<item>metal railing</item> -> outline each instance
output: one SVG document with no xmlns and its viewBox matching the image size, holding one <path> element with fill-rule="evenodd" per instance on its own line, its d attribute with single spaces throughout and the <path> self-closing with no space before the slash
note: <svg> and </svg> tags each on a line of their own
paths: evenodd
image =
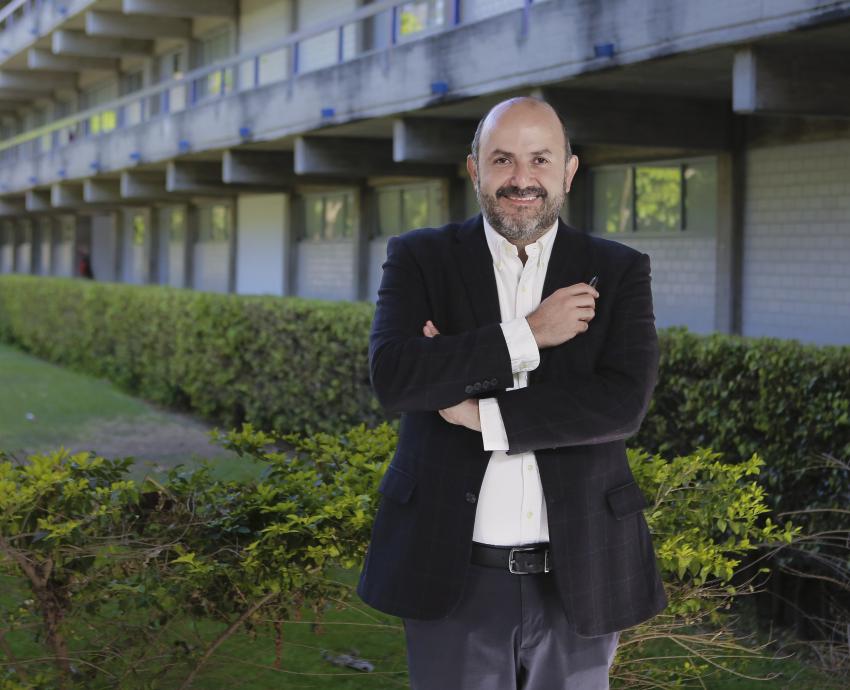
<svg viewBox="0 0 850 690">
<path fill-rule="evenodd" d="M 359 56 L 382 50 L 452 28 L 462 23 L 460 0 L 380 0 L 344 16 L 331 19 L 292 33 L 281 39 L 190 71 L 185 74 L 23 132 L 0 142 L 0 165 L 19 161 L 22 157 L 31 158 L 41 153 L 68 145 L 80 139 L 104 134 L 113 130 L 144 123 L 179 110 L 189 109 L 232 94 L 292 78 L 305 71 L 301 54 L 310 41 L 326 35 L 336 34 L 336 64 L 342 63 Z M 277 54 L 286 56 L 288 67 L 283 74 L 268 81 L 261 80 L 263 59 Z M 351 35 L 350 27 L 361 26 L 370 21 L 374 45 L 363 45 L 362 34 L 355 34 L 357 48 L 347 50 Z M 58 0 L 16 0 L 0 12 L 0 21 L 7 19 L 21 6 Z M 524 27 L 532 0 L 520 0 L 525 10 L 522 18 Z M 436 5 L 443 9 L 439 14 L 431 11 Z M 317 69 L 334 63 L 312 66 Z M 251 133 L 240 132 L 246 139 Z"/>
</svg>

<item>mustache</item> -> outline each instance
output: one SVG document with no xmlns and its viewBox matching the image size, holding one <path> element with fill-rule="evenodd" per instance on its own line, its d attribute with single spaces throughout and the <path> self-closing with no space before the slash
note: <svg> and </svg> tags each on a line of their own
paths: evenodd
<svg viewBox="0 0 850 690">
<path fill-rule="evenodd" d="M 521 188 L 514 186 L 506 186 L 499 188 L 496 192 L 496 196 L 522 196 L 535 195 L 543 197 L 547 196 L 546 190 L 541 187 L 533 187 Z"/>
</svg>

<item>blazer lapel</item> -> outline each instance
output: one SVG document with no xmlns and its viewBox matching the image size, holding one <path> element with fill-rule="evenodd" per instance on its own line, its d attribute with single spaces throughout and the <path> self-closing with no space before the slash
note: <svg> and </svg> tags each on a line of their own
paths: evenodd
<svg viewBox="0 0 850 690">
<path fill-rule="evenodd" d="M 466 221 L 457 231 L 456 240 L 461 248 L 457 255 L 460 272 L 479 326 L 501 322 L 501 313 L 492 258 L 485 235 L 482 215 L 480 214 Z"/>
<path fill-rule="evenodd" d="M 557 289 L 578 283 L 589 281 L 593 275 L 596 267 L 592 254 L 589 250 L 587 240 L 584 234 L 568 225 L 560 217 L 544 281 L 541 301 L 549 296 Z"/>
</svg>

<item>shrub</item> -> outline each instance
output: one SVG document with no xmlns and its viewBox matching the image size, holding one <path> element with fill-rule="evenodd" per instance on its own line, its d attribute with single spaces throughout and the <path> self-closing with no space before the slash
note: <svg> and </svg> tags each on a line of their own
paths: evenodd
<svg viewBox="0 0 850 690">
<path fill-rule="evenodd" d="M 156 403 L 192 411 L 205 418 L 229 427 L 248 421 L 259 427 L 287 432 L 340 431 L 360 422 L 376 423 L 384 417 L 369 387 L 367 354 L 369 326 L 374 308 L 365 303 L 342 303 L 289 298 L 224 295 L 161 287 L 95 283 L 69 279 L 0 276 L 0 339 L 50 361 L 110 380 L 124 389 Z"/>
<path fill-rule="evenodd" d="M 379 495 L 376 489 L 396 446 L 396 431 L 386 423 L 371 431 L 360 425 L 343 435 L 281 436 L 244 428 L 221 436 L 225 446 L 263 461 L 268 468 L 260 482 L 238 483 L 215 480 L 203 469 L 192 472 L 174 470 L 166 483 L 138 485 L 127 479 L 128 461 L 109 461 L 86 453 L 70 456 L 62 451 L 17 463 L 7 458 L 0 466 L 0 573 L 26 583 L 25 589 L 4 613 L 0 635 L 13 642 L 28 636 L 45 646 L 55 665 L 28 675 L 27 657 L 15 659 L 6 687 L 22 690 L 36 687 L 187 688 L 227 638 L 243 628 L 269 627 L 281 646 L 280 622 L 309 606 L 319 620 L 328 602 L 351 597 L 351 592 L 328 575 L 334 567 L 352 568 L 362 561 Z M 704 671 L 701 658 L 720 664 L 725 656 L 750 653 L 724 631 L 702 636 L 682 629 L 704 620 L 722 623 L 722 608 L 748 588 L 731 584 L 741 555 L 764 543 L 779 549 L 798 534 L 790 522 L 779 528 L 767 515 L 763 489 L 753 482 L 762 464 L 757 455 L 742 463 L 723 462 L 709 450 L 670 460 L 631 450 L 631 468 L 651 503 L 646 512 L 670 600 L 667 612 L 625 634 L 613 676 L 632 688 L 657 687 L 661 681 L 697 677 Z M 684 644 L 680 663 L 652 659 L 645 646 L 661 636 Z M 220 622 L 222 631 L 210 640 L 192 636 L 183 621 Z M 292 444 L 292 452 L 275 450 L 283 443 Z"/>
</svg>

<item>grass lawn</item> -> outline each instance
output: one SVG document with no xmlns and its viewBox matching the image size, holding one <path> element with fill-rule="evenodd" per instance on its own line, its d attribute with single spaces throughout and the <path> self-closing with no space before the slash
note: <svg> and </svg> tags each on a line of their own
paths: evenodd
<svg viewBox="0 0 850 690">
<path fill-rule="evenodd" d="M 245 479 L 257 475 L 258 466 L 209 444 L 206 426 L 187 415 L 171 413 L 128 396 L 108 383 L 52 365 L 0 344 L 0 448 L 22 457 L 25 453 L 51 450 L 61 445 L 74 450 L 93 450 L 108 457 L 131 456 L 137 458 L 137 477 L 181 463 L 192 463 L 201 458 L 210 458 L 217 475 L 226 479 Z M 304 621 L 285 623 L 282 669 L 274 668 L 274 640 L 267 634 L 253 636 L 240 631 L 221 647 L 193 687 L 206 690 L 245 688 L 257 690 L 288 688 L 328 688 L 378 690 L 407 686 L 404 642 L 400 621 L 368 609 L 355 597 L 353 606 L 329 611 L 321 633 L 314 632 L 307 613 Z M 756 681 L 720 673 L 706 679 L 704 690 L 825 690 L 842 686 L 793 658 L 747 662 L 739 670 L 743 674 L 763 677 L 780 673 L 774 680 Z M 322 651 L 360 656 L 375 664 L 376 673 L 367 674 L 334 666 L 322 657 Z M 0 620 L 21 601 L 20 581 L 0 580 Z M 28 633 L 18 632 L 5 637 L 15 654 L 22 658 L 43 653 Z M 184 631 L 187 639 L 210 641 L 220 632 L 220 626 L 202 624 Z M 652 651 L 659 656 L 680 655 L 682 650 L 669 643 L 660 643 Z M 352 586 L 356 579 L 356 572 L 342 572 L 338 576 Z M 0 665 L 8 661 L 0 650 Z"/>
</svg>

